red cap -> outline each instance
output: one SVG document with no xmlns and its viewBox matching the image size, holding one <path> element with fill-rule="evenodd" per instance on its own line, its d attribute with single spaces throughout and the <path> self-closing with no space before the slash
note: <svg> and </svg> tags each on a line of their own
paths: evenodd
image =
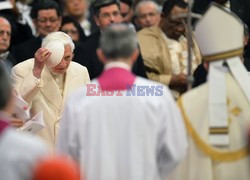
<svg viewBox="0 0 250 180">
<path fill-rule="evenodd" d="M 35 169 L 34 173 L 34 177 L 33 180 L 80 180 L 80 174 L 78 166 L 74 163 L 68 160 L 70 159 L 63 157 L 51 157 L 41 161 Z"/>
</svg>

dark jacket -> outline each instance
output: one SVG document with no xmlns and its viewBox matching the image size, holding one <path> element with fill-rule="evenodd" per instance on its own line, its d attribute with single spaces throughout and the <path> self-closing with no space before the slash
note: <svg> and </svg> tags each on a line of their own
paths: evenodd
<svg viewBox="0 0 250 180">
<path fill-rule="evenodd" d="M 21 62 L 30 58 L 33 58 L 36 51 L 41 47 L 42 39 L 39 37 L 34 37 L 16 46 L 12 49 L 12 52 L 16 60 L 16 64 L 20 63 Z"/>
</svg>

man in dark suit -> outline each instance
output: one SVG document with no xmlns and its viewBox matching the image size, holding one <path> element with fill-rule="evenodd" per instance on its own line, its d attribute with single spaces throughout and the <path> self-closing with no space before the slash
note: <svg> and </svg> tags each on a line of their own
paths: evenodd
<svg viewBox="0 0 250 180">
<path fill-rule="evenodd" d="M 116 23 L 120 23 L 122 22 L 122 18 L 120 12 L 120 8 L 119 1 L 117 0 L 96 0 L 93 5 L 94 11 L 94 19 L 97 25 L 100 29 L 101 30 L 95 33 L 94 33 L 88 37 L 86 41 L 83 45 L 83 47 L 82 51 L 78 49 L 74 52 L 77 57 L 78 53 L 82 53 L 83 54 L 83 58 L 79 61 L 78 62 L 83 65 L 87 67 L 89 72 L 90 78 L 92 79 L 100 75 L 104 67 L 103 63 L 99 61 L 98 57 L 97 56 L 96 51 L 99 46 L 99 40 L 101 33 L 101 31 L 112 24 Z M 132 72 L 139 76 L 146 77 L 147 77 L 145 71 L 143 61 L 141 56 L 139 56 L 133 67 Z"/>
<path fill-rule="evenodd" d="M 20 44 L 15 47 L 14 46 L 13 53 L 15 58 L 17 62 L 18 63 L 30 58 L 34 57 L 35 52 L 41 47 L 42 39 L 47 35 L 52 32 L 58 31 L 61 25 L 61 13 L 58 5 L 56 2 L 49 0 L 41 0 L 33 6 L 31 13 L 31 16 L 36 27 L 38 36 L 31 39 Z"/>
</svg>

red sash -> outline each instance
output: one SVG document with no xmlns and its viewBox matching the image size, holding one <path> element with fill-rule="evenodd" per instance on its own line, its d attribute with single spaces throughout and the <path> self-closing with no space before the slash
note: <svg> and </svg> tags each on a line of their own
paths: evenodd
<svg viewBox="0 0 250 180">
<path fill-rule="evenodd" d="M 0 136 L 3 132 L 9 125 L 6 121 L 0 120 Z"/>
</svg>

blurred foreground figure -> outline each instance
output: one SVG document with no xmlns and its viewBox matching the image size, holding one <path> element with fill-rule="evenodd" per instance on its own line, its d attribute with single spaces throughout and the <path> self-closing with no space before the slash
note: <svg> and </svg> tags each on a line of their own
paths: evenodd
<svg viewBox="0 0 250 180">
<path fill-rule="evenodd" d="M 175 167 L 184 156 L 187 148 L 186 134 L 180 113 L 167 87 L 161 84 L 135 76 L 131 73 L 131 68 L 138 55 L 138 51 L 135 31 L 126 25 L 114 24 L 104 30 L 101 37 L 100 44 L 100 48 L 96 51 L 99 57 L 105 65 L 103 73 L 84 89 L 82 89 L 72 95 L 67 104 L 63 118 L 59 138 L 59 151 L 68 154 L 80 164 L 81 171 L 86 172 L 86 176 L 88 180 L 102 180 L 106 179 L 123 180 L 163 180 Z"/>
<path fill-rule="evenodd" d="M 208 180 L 236 180 L 234 179 L 246 180 L 250 178 L 250 163 L 249 154 L 247 150 L 247 132 L 250 121 L 250 80 L 246 70 L 241 61 L 241 57 L 243 50 L 243 25 L 239 19 L 229 12 L 216 5 L 212 5 L 197 24 L 195 34 L 199 46 L 204 60 L 209 66 L 208 82 L 184 94 L 179 100 L 179 105 L 181 109 L 189 136 L 189 145 L 188 155 L 175 172 L 173 179 L 178 179 L 193 180 L 197 179 Z"/>
<path fill-rule="evenodd" d="M 33 168 L 40 158 L 48 152 L 44 144 L 38 139 L 28 134 L 18 132 L 14 129 L 10 127 L 9 123 L 12 118 L 11 116 L 13 111 L 13 106 L 14 104 L 11 89 L 11 84 L 5 69 L 4 69 L 3 65 L 0 65 L 0 95 L 1 93 L 0 100 L 0 179 L 7 180 L 31 180 Z"/>
</svg>

